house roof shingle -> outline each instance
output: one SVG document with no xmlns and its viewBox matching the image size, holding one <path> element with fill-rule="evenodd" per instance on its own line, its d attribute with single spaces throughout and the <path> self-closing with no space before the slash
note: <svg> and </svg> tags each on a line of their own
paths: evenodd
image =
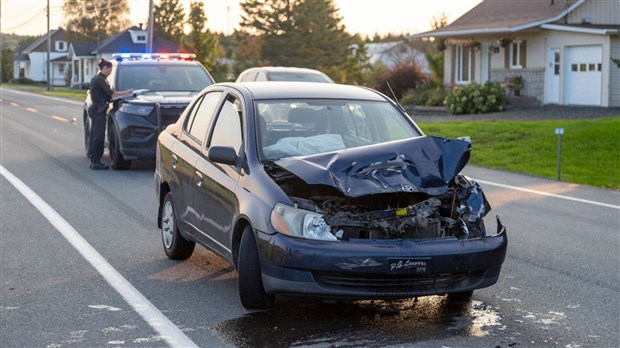
<svg viewBox="0 0 620 348">
<path fill-rule="evenodd" d="M 511 32 L 522 30 L 558 20 L 578 6 L 586 0 L 537 0 L 517 1 L 495 0 L 485 0 L 449 25 L 432 31 L 415 35 L 417 37 L 450 36 L 468 35 L 477 34 Z"/>
<path fill-rule="evenodd" d="M 91 52 L 96 48 L 96 43 L 72 43 L 72 45 L 74 52 L 75 56 L 93 56 L 95 55 Z"/>
<path fill-rule="evenodd" d="M 40 50 L 47 51 L 47 47 L 40 47 L 43 45 L 47 43 L 47 35 L 44 34 L 38 38 L 32 43 L 23 50 L 20 52 L 23 54 L 28 54 L 34 51 Z M 58 34 L 59 34 L 63 33 L 63 29 L 59 28 L 60 29 L 54 29 L 50 30 L 50 38 L 52 38 Z"/>
<path fill-rule="evenodd" d="M 146 43 L 134 43 L 131 37 L 130 30 L 140 31 L 141 29 L 135 26 L 128 29 L 109 38 L 91 51 L 93 53 L 124 53 L 133 52 L 137 53 L 146 52 Z M 164 39 L 154 36 L 153 39 L 153 52 L 169 52 L 171 53 L 179 51 L 179 47 L 175 44 Z"/>
</svg>

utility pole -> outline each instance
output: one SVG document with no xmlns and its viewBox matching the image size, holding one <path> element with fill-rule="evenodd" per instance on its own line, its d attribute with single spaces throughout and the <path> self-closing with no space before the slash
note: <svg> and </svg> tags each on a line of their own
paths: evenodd
<svg viewBox="0 0 620 348">
<path fill-rule="evenodd" d="M 149 0 L 149 13 L 147 31 L 147 53 L 152 53 L 153 47 L 153 37 L 154 27 L 153 4 L 153 0 Z"/>
<path fill-rule="evenodd" d="M 52 89 L 52 82 L 50 79 L 51 56 L 51 44 L 50 23 L 50 11 L 49 0 L 47 0 L 47 67 L 46 71 L 47 75 L 47 91 L 51 91 Z"/>
</svg>

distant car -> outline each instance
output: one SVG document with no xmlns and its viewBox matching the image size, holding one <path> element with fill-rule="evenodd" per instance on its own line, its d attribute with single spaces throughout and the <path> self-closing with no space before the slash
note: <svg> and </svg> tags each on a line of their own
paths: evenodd
<svg viewBox="0 0 620 348">
<path fill-rule="evenodd" d="M 215 81 L 199 61 L 194 60 L 195 55 L 178 53 L 160 54 L 125 53 L 114 55 L 112 74 L 106 79 L 114 90 L 134 89 L 134 95 L 113 100 L 108 110 L 107 135 L 111 168 L 119 170 L 129 168 L 133 160 L 151 160 L 155 158 L 155 148 L 157 137 L 166 126 L 175 123 L 185 108 L 196 94 Z M 88 115 L 88 108 L 92 102 L 88 92 L 83 109 L 85 151 L 88 152 L 91 125 Z"/>
<path fill-rule="evenodd" d="M 324 73 L 314 69 L 291 67 L 278 67 L 266 66 L 264 67 L 257 67 L 248 69 L 242 72 L 237 78 L 236 82 L 272 81 L 301 81 L 310 82 L 333 83 L 335 82 Z"/>
<path fill-rule="evenodd" d="M 371 89 L 343 85 L 294 82 L 217 83 L 201 92 L 175 124 L 168 127 L 158 138 L 155 177 L 158 206 L 158 225 L 161 229 L 164 251 L 170 259 L 186 259 L 192 255 L 196 242 L 214 251 L 237 269 L 241 304 L 247 308 L 270 308 L 276 294 L 321 299 L 390 299 L 442 294 L 470 297 L 473 290 L 490 286 L 498 280 L 507 249 L 507 231 L 498 218 L 496 233 L 489 233 L 482 219 L 491 209 L 479 184 L 460 173 L 469 158 L 471 146 L 468 140 L 425 136 L 412 119 L 387 97 Z"/>
</svg>

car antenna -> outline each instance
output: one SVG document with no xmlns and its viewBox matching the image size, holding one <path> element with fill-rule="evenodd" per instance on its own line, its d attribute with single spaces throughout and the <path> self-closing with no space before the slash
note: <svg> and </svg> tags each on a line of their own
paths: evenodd
<svg viewBox="0 0 620 348">
<path fill-rule="evenodd" d="M 386 81 L 386 83 L 394 99 L 395 103 L 399 106 L 402 111 L 406 112 L 406 111 L 402 105 L 399 102 L 389 82 L 390 81 Z"/>
</svg>

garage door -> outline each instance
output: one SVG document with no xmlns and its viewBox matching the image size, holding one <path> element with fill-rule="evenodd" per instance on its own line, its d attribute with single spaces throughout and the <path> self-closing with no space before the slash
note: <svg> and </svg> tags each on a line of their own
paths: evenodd
<svg viewBox="0 0 620 348">
<path fill-rule="evenodd" d="M 602 83 L 602 46 L 598 45 L 596 46 L 576 46 L 567 48 L 566 53 L 567 71 L 564 90 L 566 91 L 565 98 L 566 104 L 577 105 L 601 105 Z"/>
</svg>

